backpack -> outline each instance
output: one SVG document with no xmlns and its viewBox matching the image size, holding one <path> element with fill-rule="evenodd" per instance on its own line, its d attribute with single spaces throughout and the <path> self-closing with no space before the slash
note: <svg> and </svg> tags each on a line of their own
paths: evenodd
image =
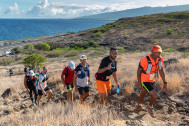
<svg viewBox="0 0 189 126">
<path fill-rule="evenodd" d="M 148 66 L 146 71 L 142 70 L 142 73 L 149 74 L 151 73 L 152 65 L 151 61 L 149 57 L 150 56 L 146 56 L 148 62 Z M 160 70 L 162 66 L 161 58 L 159 58 L 158 65 L 159 66 L 158 70 Z"/>
<path fill-rule="evenodd" d="M 46 73 L 46 77 L 41 73 L 38 75 L 43 75 L 44 79 L 41 81 L 44 82 L 48 80 L 48 75 Z"/>
<path fill-rule="evenodd" d="M 82 79 L 87 76 L 89 77 L 90 75 L 89 66 L 90 65 L 86 63 L 86 70 L 84 70 L 82 66 L 81 65 L 81 64 L 78 65 L 80 69 L 81 73 L 79 75 L 78 73 L 78 78 L 81 78 Z M 87 73 L 88 75 L 85 74 L 85 71 L 89 72 Z"/>
</svg>

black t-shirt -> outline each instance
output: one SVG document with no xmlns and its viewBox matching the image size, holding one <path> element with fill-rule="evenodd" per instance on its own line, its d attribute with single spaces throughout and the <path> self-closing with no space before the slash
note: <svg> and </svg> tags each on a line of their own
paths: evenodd
<svg viewBox="0 0 189 126">
<path fill-rule="evenodd" d="M 117 61 L 115 60 L 111 61 L 108 55 L 107 57 L 103 58 L 100 64 L 99 69 L 105 68 L 106 67 L 110 64 L 112 63 L 111 67 L 112 66 L 113 67 L 109 70 L 107 70 L 104 72 L 99 74 L 98 72 L 97 74 L 97 78 L 95 79 L 99 80 L 108 81 L 110 76 L 110 74 L 111 76 L 113 72 L 117 71 Z"/>
</svg>

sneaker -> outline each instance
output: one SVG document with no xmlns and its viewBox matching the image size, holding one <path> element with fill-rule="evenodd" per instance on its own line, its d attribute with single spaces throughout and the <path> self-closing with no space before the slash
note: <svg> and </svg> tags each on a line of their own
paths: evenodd
<svg viewBox="0 0 189 126">
<path fill-rule="evenodd" d="M 143 111 L 147 112 L 147 111 L 142 105 L 138 104 L 136 107 L 137 110 Z"/>
<path fill-rule="evenodd" d="M 36 100 L 35 102 L 36 106 L 38 103 Z"/>
<path fill-rule="evenodd" d="M 152 118 L 155 118 L 154 112 L 153 107 L 152 109 L 149 105 L 148 110 L 148 112 Z"/>
</svg>

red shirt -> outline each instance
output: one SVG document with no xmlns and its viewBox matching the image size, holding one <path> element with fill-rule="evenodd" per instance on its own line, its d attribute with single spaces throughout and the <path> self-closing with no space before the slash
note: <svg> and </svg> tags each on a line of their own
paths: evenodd
<svg viewBox="0 0 189 126">
<path fill-rule="evenodd" d="M 66 76 L 66 70 L 67 72 L 68 77 L 67 75 L 67 78 L 65 75 L 65 79 L 64 83 L 67 84 L 73 83 L 74 77 L 74 71 L 76 70 L 73 70 L 69 69 L 68 65 L 67 68 L 66 66 L 62 72 L 63 77 L 65 74 Z"/>
</svg>

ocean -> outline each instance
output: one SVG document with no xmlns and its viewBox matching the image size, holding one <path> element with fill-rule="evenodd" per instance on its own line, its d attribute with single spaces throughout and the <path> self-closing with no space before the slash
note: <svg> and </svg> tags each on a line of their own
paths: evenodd
<svg viewBox="0 0 189 126">
<path fill-rule="evenodd" d="M 74 20 L 54 19 L 0 19 L 0 41 L 5 40 L 14 40 L 18 39 L 31 38 L 43 36 L 53 35 L 57 34 L 61 34 L 71 32 L 76 32 L 88 29 L 95 28 L 99 27 L 108 23 L 112 22 L 113 21 L 108 21 L 88 20 Z"/>
</svg>

